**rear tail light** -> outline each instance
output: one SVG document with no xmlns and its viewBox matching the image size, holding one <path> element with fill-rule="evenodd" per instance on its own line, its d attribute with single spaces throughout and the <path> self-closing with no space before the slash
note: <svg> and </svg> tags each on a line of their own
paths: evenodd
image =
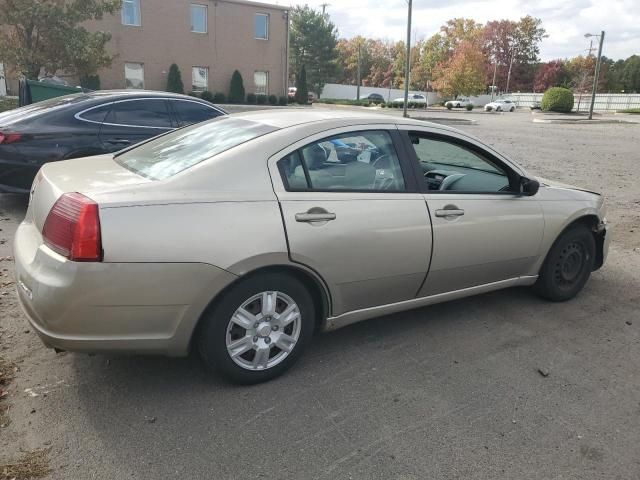
<svg viewBox="0 0 640 480">
<path fill-rule="evenodd" d="M 21 134 L 17 133 L 4 133 L 0 132 L 0 144 L 8 144 L 18 142 L 21 138 Z"/>
<path fill-rule="evenodd" d="M 89 198 L 79 193 L 64 193 L 56 202 L 47 216 L 42 232 L 45 244 L 54 251 L 73 261 L 92 262 L 98 262 L 102 260 L 101 236 L 98 208 L 98 204 Z"/>
</svg>

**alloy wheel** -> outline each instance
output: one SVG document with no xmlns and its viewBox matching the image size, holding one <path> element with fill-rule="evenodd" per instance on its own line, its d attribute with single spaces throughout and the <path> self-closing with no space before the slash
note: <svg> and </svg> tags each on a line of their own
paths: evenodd
<svg viewBox="0 0 640 480">
<path fill-rule="evenodd" d="M 252 296 L 241 304 L 236 310 L 229 321 L 226 332 L 226 345 L 229 356 L 236 364 L 245 369 L 254 371 L 269 369 L 283 361 L 294 349 L 301 333 L 301 316 L 299 307 L 291 297 L 279 291 L 265 291 Z"/>
</svg>

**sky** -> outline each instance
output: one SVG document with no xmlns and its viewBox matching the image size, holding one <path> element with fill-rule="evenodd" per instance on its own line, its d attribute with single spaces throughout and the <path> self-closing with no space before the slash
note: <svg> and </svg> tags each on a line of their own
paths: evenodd
<svg viewBox="0 0 640 480">
<path fill-rule="evenodd" d="M 446 20 L 457 17 L 471 18 L 482 23 L 493 20 L 507 19 L 516 20 L 528 14 L 540 19 L 549 36 L 541 42 L 541 59 L 545 61 L 561 58 L 567 58 L 586 53 L 590 46 L 590 40 L 584 37 L 585 33 L 599 34 L 602 29 L 606 32 L 602 54 L 614 59 L 625 58 L 633 54 L 640 54 L 640 0 L 413 0 L 412 39 L 427 38 L 437 32 Z M 337 27 L 341 38 L 348 38 L 358 35 L 367 37 L 399 40 L 406 39 L 407 2 L 402 0 L 300 0 L 321 11 L 323 3 L 328 3 L 326 10 Z M 596 48 L 598 39 L 593 37 Z"/>
</svg>

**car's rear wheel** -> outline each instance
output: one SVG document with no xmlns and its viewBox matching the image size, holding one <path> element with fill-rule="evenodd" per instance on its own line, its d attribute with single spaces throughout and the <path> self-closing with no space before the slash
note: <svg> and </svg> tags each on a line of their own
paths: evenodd
<svg viewBox="0 0 640 480">
<path fill-rule="evenodd" d="M 534 288 L 539 295 L 551 301 L 566 301 L 576 296 L 582 289 L 586 283 L 594 266 L 596 250 L 595 240 L 593 234 L 586 226 L 580 225 L 572 227 L 566 231 L 557 239 L 546 258 Z"/>
<path fill-rule="evenodd" d="M 242 281 L 223 294 L 221 298 L 205 316 L 198 340 L 200 353 L 205 363 L 232 382 L 246 384 L 263 382 L 279 376 L 298 359 L 311 338 L 315 323 L 315 312 L 311 295 L 303 285 L 294 278 L 280 273 L 268 273 Z"/>
</svg>

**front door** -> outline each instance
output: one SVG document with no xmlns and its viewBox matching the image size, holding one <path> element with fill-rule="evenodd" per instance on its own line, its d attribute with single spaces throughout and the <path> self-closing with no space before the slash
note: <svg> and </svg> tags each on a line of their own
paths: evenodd
<svg viewBox="0 0 640 480">
<path fill-rule="evenodd" d="M 541 253 L 540 248 L 544 227 L 543 213 L 536 198 L 521 195 L 517 191 L 518 174 L 488 151 L 484 151 L 476 144 L 457 138 L 417 131 L 405 131 L 406 143 L 411 146 L 418 164 L 418 176 L 422 182 L 422 189 L 430 211 L 433 228 L 433 254 L 430 270 L 419 297 L 453 291 L 519 277 L 527 274 Z"/>
<path fill-rule="evenodd" d="M 333 315 L 414 298 L 422 283 L 429 266 L 431 247 L 431 227 L 425 202 L 408 175 L 410 164 L 404 165 L 398 157 L 393 139 L 398 133 L 379 128 L 364 127 L 356 131 L 352 130 L 303 142 L 278 158 L 277 167 L 272 168 L 275 189 L 280 202 L 292 261 L 303 264 L 318 272 L 328 285 L 332 295 Z"/>
</svg>

